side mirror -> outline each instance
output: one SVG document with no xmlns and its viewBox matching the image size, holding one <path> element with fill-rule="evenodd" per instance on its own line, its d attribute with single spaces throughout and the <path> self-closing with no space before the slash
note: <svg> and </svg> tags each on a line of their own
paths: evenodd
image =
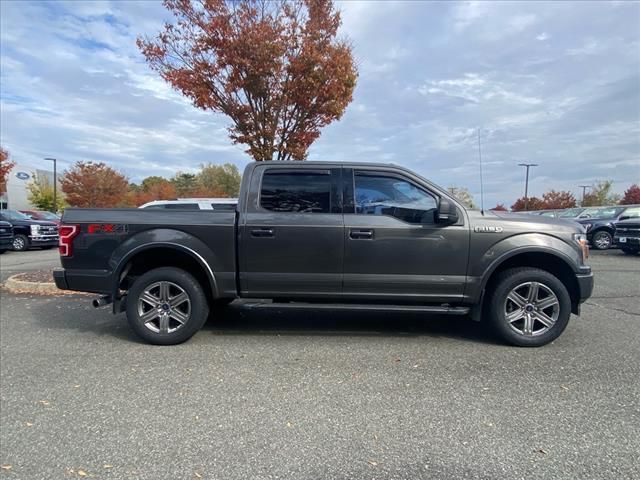
<svg viewBox="0 0 640 480">
<path fill-rule="evenodd" d="M 452 224 L 458 222 L 458 214 L 456 206 L 447 199 L 445 198 L 441 198 L 438 208 L 437 215 L 437 219 L 438 223 Z"/>
</svg>

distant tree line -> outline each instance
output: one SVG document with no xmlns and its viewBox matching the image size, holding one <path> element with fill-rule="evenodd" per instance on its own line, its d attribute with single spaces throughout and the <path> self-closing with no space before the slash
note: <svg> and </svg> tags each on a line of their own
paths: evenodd
<svg viewBox="0 0 640 480">
<path fill-rule="evenodd" d="M 85 162 L 80 161 L 64 172 L 60 180 L 61 194 L 58 195 L 58 205 L 53 206 L 53 188 L 47 178 L 36 178 L 29 185 L 29 200 L 35 208 L 52 211 L 56 211 L 67 206 L 88 208 L 135 207 L 154 200 L 165 200 L 183 197 L 236 197 L 239 192 L 241 176 L 236 165 L 227 163 L 220 165 L 202 164 L 198 173 L 178 172 L 170 179 L 160 176 L 148 176 L 138 184 L 129 181 L 125 175 L 103 163 Z"/>
</svg>

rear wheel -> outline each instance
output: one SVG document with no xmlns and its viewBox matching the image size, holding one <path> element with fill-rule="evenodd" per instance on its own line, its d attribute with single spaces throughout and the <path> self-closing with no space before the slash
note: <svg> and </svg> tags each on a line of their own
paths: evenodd
<svg viewBox="0 0 640 480">
<path fill-rule="evenodd" d="M 165 267 L 152 270 L 139 277 L 133 284 L 127 296 L 127 318 L 132 329 L 143 339 L 149 343 L 160 345 L 170 345 L 182 343 L 192 337 L 203 325 L 207 318 L 209 310 L 206 297 L 201 286 L 193 276 L 181 269 L 170 267 Z"/>
<path fill-rule="evenodd" d="M 613 240 L 612 236 L 607 230 L 601 230 L 593 234 L 592 239 L 592 243 L 595 249 L 600 250 L 606 250 L 610 248 Z"/>
<path fill-rule="evenodd" d="M 503 340 L 512 345 L 536 347 L 544 345 L 556 339 L 566 329 L 571 313 L 571 301 L 567 289 L 559 279 L 547 271 L 526 267 L 506 270 L 500 274 L 495 283 L 495 287 L 489 299 L 488 309 L 489 319 L 495 331 Z"/>
<path fill-rule="evenodd" d="M 14 236 L 13 245 L 13 250 L 18 251 L 24 251 L 28 249 L 29 247 L 29 242 L 28 238 L 24 235 L 19 234 Z"/>
</svg>

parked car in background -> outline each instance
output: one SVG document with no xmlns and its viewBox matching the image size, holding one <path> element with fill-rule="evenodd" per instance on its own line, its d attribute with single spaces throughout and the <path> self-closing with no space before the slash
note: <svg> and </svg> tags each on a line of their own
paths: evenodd
<svg viewBox="0 0 640 480">
<path fill-rule="evenodd" d="M 619 221 L 614 223 L 615 228 L 614 239 L 614 244 L 618 246 L 625 254 L 635 255 L 640 253 L 640 216 Z"/>
<path fill-rule="evenodd" d="M 592 218 L 579 218 L 577 221 L 585 227 L 588 240 L 595 249 L 602 250 L 609 249 L 613 244 L 615 229 L 615 222 L 627 219 L 640 217 L 640 206 L 615 206 L 611 207 L 602 207 L 598 209 L 588 209 Z"/>
<path fill-rule="evenodd" d="M 35 220 L 39 220 L 50 221 L 55 223 L 59 225 L 61 217 L 53 213 L 48 211 L 32 210 L 20 210 L 20 212 Z"/>
<path fill-rule="evenodd" d="M 158 200 L 146 203 L 140 206 L 141 209 L 156 209 L 179 210 L 205 210 L 228 211 L 234 211 L 238 202 L 238 198 L 184 198 L 186 199 L 166 200 Z"/>
<path fill-rule="evenodd" d="M 13 241 L 14 237 L 13 232 L 13 227 L 11 223 L 4 221 L 0 221 L 0 254 L 4 253 L 4 252 L 13 248 Z"/>
<path fill-rule="evenodd" d="M 55 248 L 58 244 L 58 224 L 48 221 L 34 220 L 16 210 L 0 210 L 0 220 L 12 223 L 14 236 L 13 243 L 13 250 L 19 251 L 23 251 L 32 247 Z"/>
</svg>

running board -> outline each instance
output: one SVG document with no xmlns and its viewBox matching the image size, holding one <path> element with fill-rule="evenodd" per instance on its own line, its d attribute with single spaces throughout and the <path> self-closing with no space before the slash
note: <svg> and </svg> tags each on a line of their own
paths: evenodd
<svg viewBox="0 0 640 480">
<path fill-rule="evenodd" d="M 241 307 L 252 309 L 291 309 L 310 308 L 316 310 L 343 310 L 366 311 L 416 312 L 425 313 L 453 315 L 467 315 L 470 311 L 469 307 L 434 306 L 418 305 L 391 305 L 369 304 L 347 304 L 308 303 L 298 302 L 277 303 L 243 302 Z"/>
</svg>

